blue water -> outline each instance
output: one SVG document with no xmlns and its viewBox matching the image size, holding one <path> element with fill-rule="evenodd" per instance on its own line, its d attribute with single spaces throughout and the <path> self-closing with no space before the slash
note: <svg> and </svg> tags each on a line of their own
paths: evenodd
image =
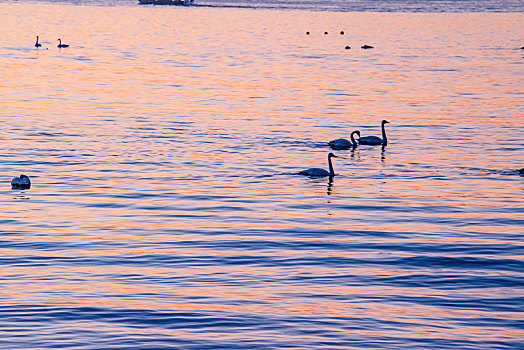
<svg viewBox="0 0 524 350">
<path fill-rule="evenodd" d="M 524 231 L 524 178 L 517 170 L 524 167 L 522 12 L 517 2 L 263 2 L 199 2 L 193 7 L 140 6 L 134 2 L 1 2 L 0 86 L 0 349 L 523 349 L 524 265 L 522 239 Z M 356 150 L 330 150 L 325 143 L 359 129 L 362 135 L 379 135 L 381 119 L 387 119 L 388 147 L 359 146 Z M 327 167 L 327 152 L 336 152 L 334 179 L 298 176 L 305 167 Z M 11 190 L 10 180 L 21 172 L 32 177 L 31 190 Z M 58 50 L 55 40 L 60 37 L 70 48 Z M 33 48 L 35 36 L 39 34 L 43 47 Z M 359 49 L 365 43 L 375 46 L 372 50 Z"/>
<path fill-rule="evenodd" d="M 379 0 L 366 1 L 360 0 L 349 1 L 339 0 L 326 0 L 322 1 L 306 0 L 224 0 L 194 0 L 193 5 L 198 7 L 241 8 L 285 10 L 324 11 L 335 12 L 384 12 L 427 13 L 442 12 L 447 13 L 480 12 L 524 12 L 524 6 L 521 0 L 393 0 L 389 1 Z M 47 3 L 102 6 L 138 6 L 138 1 L 130 0 L 46 0 L 24 1 L 19 0 L 15 2 L 34 3 Z M 14 0 L 1 0 L 5 2 Z"/>
</svg>

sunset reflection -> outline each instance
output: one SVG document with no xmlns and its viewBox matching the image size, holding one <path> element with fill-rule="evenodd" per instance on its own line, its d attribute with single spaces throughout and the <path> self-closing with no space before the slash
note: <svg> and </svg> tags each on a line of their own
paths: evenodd
<svg viewBox="0 0 524 350">
<path fill-rule="evenodd" d="M 521 317 L 522 244 L 524 179 L 520 176 L 524 134 L 520 88 L 522 84 L 521 13 L 412 13 L 316 11 L 200 4 L 193 6 L 140 6 L 134 2 L 102 4 L 20 2 L 0 2 L 2 39 L 0 46 L 2 173 L 3 187 L 0 191 L 1 276 L 0 300 L 8 347 L 72 348 L 126 346 L 153 348 L 321 348 L 515 348 L 524 335 L 516 326 Z M 387 119 L 387 146 L 360 146 L 350 150 L 332 150 L 327 143 L 359 130 L 362 136 L 381 135 L 380 120 Z M 334 177 L 298 176 L 300 170 L 325 165 L 328 152 L 336 153 Z M 21 173 L 31 176 L 31 190 L 14 191 L 8 181 Z M 57 48 L 58 37 L 71 46 Z M 37 34 L 42 47 L 34 47 Z"/>
</svg>

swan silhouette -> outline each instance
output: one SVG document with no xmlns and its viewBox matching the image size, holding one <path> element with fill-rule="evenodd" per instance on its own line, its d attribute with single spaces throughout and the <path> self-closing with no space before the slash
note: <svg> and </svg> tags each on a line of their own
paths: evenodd
<svg viewBox="0 0 524 350">
<path fill-rule="evenodd" d="M 41 44 L 39 42 L 39 36 L 36 36 L 36 42 L 34 46 L 37 47 L 41 47 Z"/>
<path fill-rule="evenodd" d="M 385 146 L 387 145 L 387 139 L 385 129 L 385 124 L 390 122 L 386 120 L 382 120 L 381 125 L 382 134 L 382 138 L 375 136 L 368 136 L 359 138 L 359 143 L 362 145 L 381 145 L 381 144 Z"/>
<path fill-rule="evenodd" d="M 61 48 L 65 48 L 70 46 L 67 44 L 62 44 L 60 37 L 57 41 L 60 43 L 57 45 L 57 47 Z"/>
<path fill-rule="evenodd" d="M 374 48 L 373 46 L 365 44 L 366 45 L 362 45 L 361 48 L 364 49 L 370 49 Z"/>
<path fill-rule="evenodd" d="M 351 132 L 350 136 L 351 142 L 346 139 L 338 139 L 329 141 L 328 144 L 331 148 L 339 150 L 353 148 L 358 146 L 358 143 L 355 141 L 354 136 L 356 133 L 360 138 L 360 131 L 356 130 L 352 132 Z"/>
<path fill-rule="evenodd" d="M 12 189 L 29 189 L 31 186 L 31 182 L 28 176 L 22 174 L 18 177 L 14 177 L 11 182 Z"/>
<path fill-rule="evenodd" d="M 323 177 L 327 176 L 331 177 L 335 176 L 335 175 L 331 159 L 333 157 L 338 157 L 332 153 L 328 153 L 328 161 L 329 171 L 324 170 L 326 169 L 320 168 L 310 168 L 299 172 L 300 175 L 304 175 L 312 177 Z"/>
</svg>

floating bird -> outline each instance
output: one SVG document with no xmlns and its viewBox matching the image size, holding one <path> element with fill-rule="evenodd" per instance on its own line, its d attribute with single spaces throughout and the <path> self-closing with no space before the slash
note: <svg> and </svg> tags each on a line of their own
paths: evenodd
<svg viewBox="0 0 524 350">
<path fill-rule="evenodd" d="M 381 144 L 385 146 L 387 145 L 387 139 L 385 129 L 385 124 L 390 122 L 386 120 L 382 120 L 381 125 L 382 134 L 382 138 L 375 136 L 368 136 L 359 138 L 359 143 L 362 145 L 379 145 Z"/>
<path fill-rule="evenodd" d="M 60 43 L 56 46 L 59 48 L 65 48 L 70 46 L 67 44 L 62 44 L 60 37 L 57 41 Z"/>
<path fill-rule="evenodd" d="M 307 30 L 306 35 L 310 35 L 310 32 L 308 31 Z"/>
<path fill-rule="evenodd" d="M 366 45 L 362 45 L 361 48 L 364 49 L 371 49 L 375 47 L 369 45 L 365 44 Z"/>
<path fill-rule="evenodd" d="M 327 35 L 328 34 L 327 30 L 325 33 L 324 31 L 324 35 Z"/>
<path fill-rule="evenodd" d="M 350 136 L 351 142 L 346 139 L 339 139 L 333 140 L 328 142 L 328 145 L 332 148 L 338 150 L 353 148 L 357 147 L 358 143 L 355 141 L 354 136 L 356 133 L 360 138 L 360 131 L 356 130 L 352 132 L 351 132 Z"/>
<path fill-rule="evenodd" d="M 351 47 L 349 46 L 345 46 L 346 51 L 347 50 L 351 49 Z"/>
<path fill-rule="evenodd" d="M 328 161 L 329 171 L 324 170 L 326 169 L 318 168 L 310 168 L 299 172 L 300 175 L 304 175 L 312 177 L 323 177 L 327 176 L 331 177 L 335 176 L 334 170 L 332 164 L 331 158 L 334 157 L 338 157 L 332 153 L 328 153 Z"/>
<path fill-rule="evenodd" d="M 345 34 L 344 31 L 340 31 L 340 35 L 344 35 Z"/>
<path fill-rule="evenodd" d="M 18 177 L 14 177 L 11 182 L 12 189 L 29 189 L 31 186 L 31 182 L 28 176 L 22 174 Z"/>
<path fill-rule="evenodd" d="M 37 47 L 41 47 L 41 44 L 39 42 L 39 36 L 36 36 L 36 42 L 34 46 Z"/>
</svg>

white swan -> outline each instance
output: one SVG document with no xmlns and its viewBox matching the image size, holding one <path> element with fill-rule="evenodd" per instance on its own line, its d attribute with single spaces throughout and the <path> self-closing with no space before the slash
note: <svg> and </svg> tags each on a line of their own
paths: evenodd
<svg viewBox="0 0 524 350">
<path fill-rule="evenodd" d="M 304 175 L 312 177 L 323 177 L 327 176 L 331 177 L 335 176 L 335 175 L 331 159 L 333 157 L 338 157 L 332 153 L 328 153 L 328 161 L 329 171 L 324 170 L 326 169 L 318 168 L 310 168 L 299 172 L 300 175 Z"/>
<path fill-rule="evenodd" d="M 69 47 L 69 45 L 67 44 L 62 44 L 60 37 L 57 41 L 60 43 L 57 45 L 57 47 L 62 48 Z"/>
<path fill-rule="evenodd" d="M 36 36 L 36 42 L 34 46 L 37 47 L 41 47 L 41 44 L 39 42 L 39 36 Z"/>
<path fill-rule="evenodd" d="M 14 177 L 11 182 L 12 188 L 13 189 L 29 189 L 31 186 L 31 182 L 28 176 L 22 174 L 18 177 Z"/>
<path fill-rule="evenodd" d="M 337 150 L 353 148 L 358 146 L 358 143 L 355 141 L 354 136 L 356 133 L 360 138 L 360 131 L 356 130 L 350 134 L 350 136 L 351 142 L 346 139 L 339 139 L 333 140 L 328 142 L 328 145 L 332 148 Z"/>
<path fill-rule="evenodd" d="M 368 136 L 359 138 L 359 143 L 362 145 L 379 145 L 381 144 L 385 146 L 387 145 L 387 139 L 385 129 L 385 124 L 390 122 L 386 120 L 382 120 L 381 125 L 382 134 L 382 138 L 375 136 Z"/>
</svg>

